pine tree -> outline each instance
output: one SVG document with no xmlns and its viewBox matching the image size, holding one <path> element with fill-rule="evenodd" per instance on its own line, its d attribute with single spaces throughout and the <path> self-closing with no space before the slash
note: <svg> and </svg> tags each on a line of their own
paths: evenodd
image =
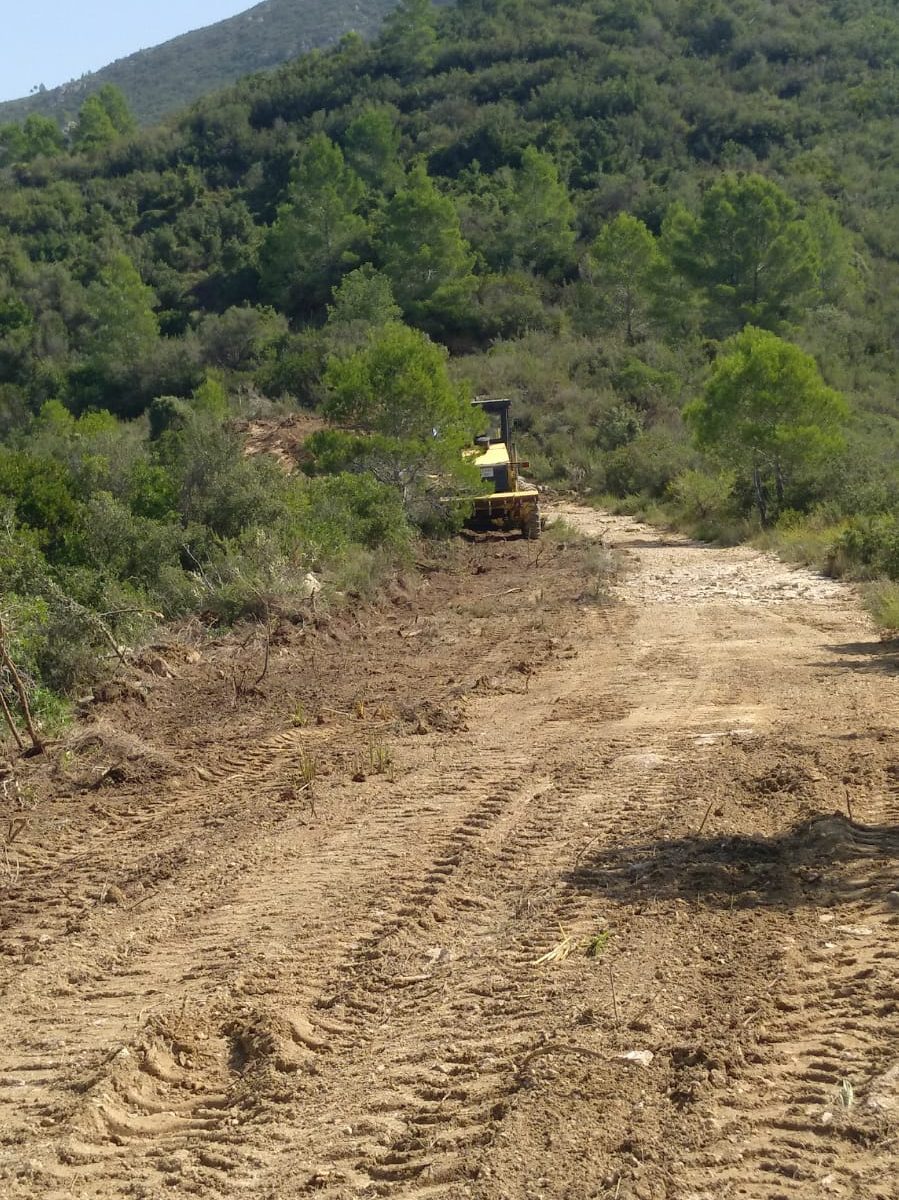
<svg viewBox="0 0 899 1200">
<path fill-rule="evenodd" d="M 112 144 L 120 137 L 133 133 L 137 127 L 122 91 L 113 85 L 108 84 L 85 100 L 79 112 L 79 118 L 72 136 L 72 144 L 75 149 L 88 152 L 102 149 Z"/>
<path fill-rule="evenodd" d="M 528 269 L 552 275 L 562 272 L 571 265 L 575 234 L 573 226 L 575 211 L 566 186 L 561 180 L 554 158 L 530 145 L 523 150 L 520 168 L 512 175 L 508 186 L 500 196 L 501 224 L 497 232 L 499 245 L 503 249 L 506 267 Z"/>
<path fill-rule="evenodd" d="M 407 317 L 413 322 L 433 326 L 457 326 L 466 322 L 471 312 L 477 285 L 473 272 L 474 256 L 462 235 L 458 214 L 451 199 L 440 194 L 423 166 L 419 163 L 411 170 L 405 187 L 396 193 L 387 206 L 377 248 L 382 267 L 392 284 L 395 296 Z"/>
<path fill-rule="evenodd" d="M 758 175 L 726 174 L 705 193 L 697 214 L 678 205 L 666 219 L 662 240 L 673 267 L 702 291 L 706 302 L 706 328 L 719 337 L 751 323 L 776 330 L 801 314 L 817 297 L 821 269 L 818 241 L 789 196 L 773 182 Z"/>
<path fill-rule="evenodd" d="M 789 483 L 802 471 L 821 463 L 843 446 L 842 430 L 850 414 L 844 398 L 825 384 L 813 358 L 798 347 L 765 330 L 749 326 L 724 344 L 702 396 L 691 402 L 684 410 L 685 421 L 692 430 L 696 445 L 712 454 L 751 482 L 753 500 L 763 525 L 785 505 Z"/>
<path fill-rule="evenodd" d="M 344 148 L 346 160 L 367 185 L 384 193 L 392 193 L 402 182 L 404 173 L 399 157 L 399 151 L 401 138 L 397 122 L 400 113 L 390 105 L 366 106 L 350 123 L 344 137 Z"/>
<path fill-rule="evenodd" d="M 627 341 L 632 344 L 650 306 L 655 279 L 661 262 L 661 256 L 655 240 L 643 222 L 628 213 L 621 213 L 603 227 L 590 248 L 585 263 L 585 272 L 596 291 L 601 309 L 614 323 L 623 325 Z"/>
<path fill-rule="evenodd" d="M 93 325 L 85 348 L 93 360 L 134 362 L 151 349 L 159 335 L 159 325 L 154 309 L 155 296 L 151 288 L 143 283 L 135 265 L 126 254 L 122 253 L 113 256 L 100 272 L 97 280 L 88 288 L 88 305 Z"/>
<path fill-rule="evenodd" d="M 316 134 L 306 144 L 293 177 L 289 200 L 280 206 L 260 252 L 261 289 L 264 297 L 293 316 L 322 304 L 341 275 L 358 261 L 354 248 L 365 239 L 366 223 L 357 211 L 364 189 L 361 180 L 346 164 L 341 150 L 325 134 Z"/>
<path fill-rule="evenodd" d="M 380 39 L 383 60 L 396 75 L 403 77 L 424 73 L 432 67 L 436 57 L 437 42 L 436 23 L 436 10 L 431 0 L 400 0 L 399 4 L 385 18 Z"/>
</svg>

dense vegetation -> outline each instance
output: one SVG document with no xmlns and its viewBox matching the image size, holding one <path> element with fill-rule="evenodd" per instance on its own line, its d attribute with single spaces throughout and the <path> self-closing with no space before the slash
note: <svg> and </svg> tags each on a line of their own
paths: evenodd
<svg viewBox="0 0 899 1200">
<path fill-rule="evenodd" d="M 31 114 L 51 117 L 62 125 L 75 118 L 83 101 L 107 84 L 121 89 L 139 124 L 144 125 L 157 121 L 210 92 L 228 86 L 247 74 L 275 67 L 313 49 L 328 46 L 350 31 L 373 37 L 394 0 L 264 0 L 236 16 L 190 32 L 153 47 L 139 50 L 96 71 L 56 87 L 41 87 L 26 98 L 0 103 L 0 122 L 22 121 Z M 187 7 L 185 21 L 191 19 Z"/>
<path fill-rule="evenodd" d="M 530 456 L 542 478 L 676 517 L 707 535 L 761 536 L 838 569 L 899 578 L 899 473 L 896 466 L 895 334 L 899 305 L 895 103 L 899 18 L 888 0 L 591 0 L 581 3 L 463 0 L 454 10 L 403 0 L 372 47 L 355 37 L 199 103 L 168 126 L 134 134 L 114 89 L 93 100 L 65 137 L 38 118 L 1 132 L 5 185 L 0 196 L 0 497 L 4 503 L 2 587 L 18 654 L 32 677 L 64 692 L 90 673 L 93 654 L 156 613 L 207 612 L 222 620 L 300 587 L 307 570 L 399 554 L 415 530 L 453 523 L 443 499 L 467 437 L 466 394 L 514 395 Z M 338 427 L 313 437 L 301 479 L 243 455 L 227 418 L 277 405 L 318 408 Z"/>
</svg>

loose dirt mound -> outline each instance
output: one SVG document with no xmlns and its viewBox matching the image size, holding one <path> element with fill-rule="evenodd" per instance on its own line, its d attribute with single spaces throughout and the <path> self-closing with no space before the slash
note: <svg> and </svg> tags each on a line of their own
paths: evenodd
<svg viewBox="0 0 899 1200">
<path fill-rule="evenodd" d="M 570 508 L 565 516 L 628 553 L 613 609 L 586 602 L 579 549 L 485 539 L 383 606 L 276 632 L 270 669 L 257 694 L 240 694 L 233 679 L 262 658 L 263 642 L 223 641 L 169 678 L 148 678 L 144 700 L 98 704 L 104 737 L 94 752 L 89 732 L 73 762 L 34 767 L 18 781 L 19 830 L 6 851 L 0 1070 L 0 1190 L 11 1197 L 307 1196 L 525 1200 L 616 1196 L 636 1200 L 894 1198 L 897 1193 L 899 775 L 892 676 L 869 669 L 876 643 L 847 591 L 749 551 L 701 548 L 616 519 Z M 112 730 L 126 727 L 131 748 L 150 749 L 168 764 L 162 774 L 74 786 L 82 757 L 111 758 Z"/>
<path fill-rule="evenodd" d="M 245 453 L 249 456 L 264 454 L 271 456 L 289 473 L 295 470 L 302 455 L 304 443 L 314 433 L 326 428 L 326 423 L 315 414 L 299 412 L 281 418 L 255 419 L 236 423 L 235 428 L 243 435 L 245 442 Z"/>
</svg>

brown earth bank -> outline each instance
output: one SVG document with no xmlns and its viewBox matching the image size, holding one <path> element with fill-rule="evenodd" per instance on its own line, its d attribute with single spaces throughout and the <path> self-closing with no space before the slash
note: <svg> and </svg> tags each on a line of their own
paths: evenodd
<svg viewBox="0 0 899 1200">
<path fill-rule="evenodd" d="M 213 641 L 191 636 L 148 652 L 133 678 L 100 692 L 67 744 L 1 778 L 0 1195 L 13 1198 L 388 1197 L 490 1200 L 883 1198 L 899 1195 L 899 769 L 896 655 L 877 641 L 850 590 L 747 549 L 713 549 L 570 504 L 559 511 L 594 540 L 620 548 L 624 569 L 605 596 L 596 576 L 598 549 L 478 538 L 377 605 Z"/>
</svg>

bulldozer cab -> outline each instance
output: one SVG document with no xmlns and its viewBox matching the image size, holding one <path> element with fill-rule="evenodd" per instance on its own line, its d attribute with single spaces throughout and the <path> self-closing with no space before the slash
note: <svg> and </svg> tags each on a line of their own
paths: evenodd
<svg viewBox="0 0 899 1200">
<path fill-rule="evenodd" d="M 511 420 L 510 415 L 511 399 L 475 399 L 471 404 L 487 414 L 490 421 L 490 432 L 483 437 L 487 439 L 485 443 L 482 438 L 477 439 L 479 444 L 494 444 L 501 442 L 507 446 L 511 446 Z"/>
<path fill-rule="evenodd" d="M 489 423 L 487 432 L 476 439 L 476 444 L 480 452 L 475 460 L 486 486 L 492 484 L 491 490 L 495 492 L 507 492 L 515 486 L 514 454 L 511 439 L 510 399 L 479 400 L 475 400 L 471 403 L 487 415 Z"/>
<path fill-rule="evenodd" d="M 488 431 L 476 439 L 475 449 L 468 452 L 479 471 L 484 485 L 484 493 L 474 499 L 471 526 L 477 528 L 519 530 L 528 538 L 539 538 L 541 526 L 538 491 L 535 485 L 524 480 L 519 473 L 520 467 L 528 467 L 527 463 L 519 461 L 512 440 L 510 411 L 511 399 L 474 399 L 473 404 L 488 417 Z"/>
</svg>

